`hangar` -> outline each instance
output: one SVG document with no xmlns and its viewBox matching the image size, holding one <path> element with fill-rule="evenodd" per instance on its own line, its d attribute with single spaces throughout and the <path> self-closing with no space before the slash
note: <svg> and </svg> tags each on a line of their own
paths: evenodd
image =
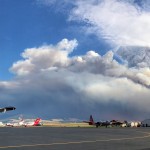
<svg viewBox="0 0 150 150">
<path fill-rule="evenodd" d="M 142 121 L 141 124 L 142 127 L 150 127 L 150 119 L 146 119 Z"/>
</svg>

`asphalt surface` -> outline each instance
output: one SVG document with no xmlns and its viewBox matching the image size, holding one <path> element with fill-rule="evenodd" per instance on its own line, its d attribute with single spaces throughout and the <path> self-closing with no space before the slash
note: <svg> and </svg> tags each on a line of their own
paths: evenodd
<svg viewBox="0 0 150 150">
<path fill-rule="evenodd" d="M 1 128 L 0 129 L 0 150 L 2 149 L 19 150 L 51 150 L 150 150 L 150 128 L 65 128 L 43 127 L 19 128 L 3 127 Z"/>
</svg>

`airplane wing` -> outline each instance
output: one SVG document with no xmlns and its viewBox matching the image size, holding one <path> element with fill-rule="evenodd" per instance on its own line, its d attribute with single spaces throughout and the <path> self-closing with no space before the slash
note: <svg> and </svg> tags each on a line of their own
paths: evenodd
<svg viewBox="0 0 150 150">
<path fill-rule="evenodd" d="M 0 108 L 0 112 L 4 112 L 13 110 L 17 109 L 14 107 L 10 107 L 12 106 L 8 107 Z"/>
</svg>

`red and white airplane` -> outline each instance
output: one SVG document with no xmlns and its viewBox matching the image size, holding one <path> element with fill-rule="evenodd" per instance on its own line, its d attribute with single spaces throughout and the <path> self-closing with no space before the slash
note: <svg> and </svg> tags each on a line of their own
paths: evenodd
<svg viewBox="0 0 150 150">
<path fill-rule="evenodd" d="M 25 122 L 24 122 L 23 126 L 27 127 L 32 126 L 41 126 L 41 118 L 37 118 L 35 121 Z"/>
<path fill-rule="evenodd" d="M 6 126 L 14 127 L 18 127 L 22 126 L 26 127 L 33 126 L 39 126 L 43 125 L 40 123 L 41 119 L 39 118 L 38 118 L 34 121 L 25 121 L 24 119 L 20 118 L 20 120 L 16 121 L 17 120 L 6 123 Z"/>
</svg>

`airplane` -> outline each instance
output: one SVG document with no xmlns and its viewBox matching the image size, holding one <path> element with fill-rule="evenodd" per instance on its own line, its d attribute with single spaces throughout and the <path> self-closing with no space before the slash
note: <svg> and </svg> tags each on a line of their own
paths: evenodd
<svg viewBox="0 0 150 150">
<path fill-rule="evenodd" d="M 8 107 L 0 108 L 0 113 L 4 112 L 5 113 L 7 111 L 15 110 L 17 108 L 10 106 Z"/>
<path fill-rule="evenodd" d="M 26 122 L 22 125 L 26 127 L 33 126 L 41 126 L 41 122 L 40 124 L 41 118 L 38 118 L 34 121 L 30 122 Z"/>
<path fill-rule="evenodd" d="M 125 123 L 127 126 L 128 122 L 126 121 L 121 121 L 115 120 L 111 120 L 110 123 L 110 125 L 115 126 L 125 126 Z"/>
<path fill-rule="evenodd" d="M 43 124 L 40 123 L 41 119 L 39 118 L 38 118 L 34 121 L 25 121 L 24 119 L 20 118 L 19 117 L 20 120 L 15 121 L 17 120 L 10 122 L 6 123 L 6 126 L 14 127 L 18 127 L 22 126 L 26 127 L 33 126 L 39 126 Z"/>
<path fill-rule="evenodd" d="M 19 118 L 20 120 L 10 122 L 6 123 L 6 126 L 15 127 L 23 126 L 24 124 L 24 120 L 21 118 Z"/>
<path fill-rule="evenodd" d="M 82 121 L 84 122 L 90 124 L 88 125 L 92 125 L 96 126 L 97 129 L 99 126 L 105 126 L 106 127 L 111 124 L 110 123 L 109 121 L 106 121 L 94 122 L 94 120 L 91 114 L 90 117 L 89 121 Z"/>
</svg>

